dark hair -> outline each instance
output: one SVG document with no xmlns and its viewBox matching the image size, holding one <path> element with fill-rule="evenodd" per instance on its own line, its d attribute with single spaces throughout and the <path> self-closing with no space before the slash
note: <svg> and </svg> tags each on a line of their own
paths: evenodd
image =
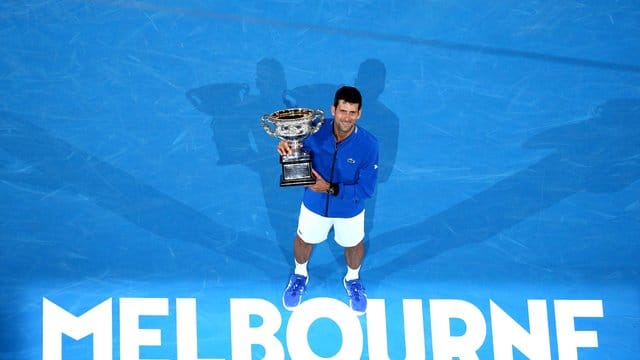
<svg viewBox="0 0 640 360">
<path fill-rule="evenodd" d="M 357 88 L 350 86 L 343 86 L 336 91 L 334 99 L 334 106 L 338 105 L 340 100 L 350 103 L 354 104 L 358 104 L 358 109 L 362 108 L 362 98 L 361 94 Z"/>
</svg>

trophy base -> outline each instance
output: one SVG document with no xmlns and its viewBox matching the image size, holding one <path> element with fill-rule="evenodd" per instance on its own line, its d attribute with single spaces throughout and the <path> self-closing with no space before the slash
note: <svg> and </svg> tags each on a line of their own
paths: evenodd
<svg viewBox="0 0 640 360">
<path fill-rule="evenodd" d="M 313 177 L 309 179 L 285 179 L 281 176 L 280 187 L 298 186 L 309 185 L 310 185 L 315 183 L 316 181 L 315 177 Z"/>
<path fill-rule="evenodd" d="M 280 184 L 281 187 L 315 184 L 316 179 L 311 170 L 311 161 L 309 158 L 299 159 L 289 159 L 281 158 L 282 172 Z"/>
</svg>

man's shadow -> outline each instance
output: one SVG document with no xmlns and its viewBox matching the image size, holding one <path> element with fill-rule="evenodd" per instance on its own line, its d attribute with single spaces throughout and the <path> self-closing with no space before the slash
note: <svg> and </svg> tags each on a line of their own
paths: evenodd
<svg viewBox="0 0 640 360">
<path fill-rule="evenodd" d="M 243 83 L 208 84 L 188 91 L 186 96 L 196 109 L 210 116 L 211 120 L 212 139 L 218 154 L 218 166 L 238 165 L 246 167 L 258 175 L 264 198 L 264 209 L 274 232 L 270 237 L 274 238 L 276 246 L 271 252 L 275 249 L 279 249 L 278 260 L 284 264 L 290 263 L 293 256 L 291 249 L 297 218 L 298 206 L 302 195 L 294 188 L 283 188 L 279 186 L 281 168 L 276 150 L 278 139 L 267 135 L 260 123 L 260 119 L 263 115 L 284 108 L 283 95 L 287 87 L 286 79 L 283 67 L 280 62 L 272 58 L 264 58 L 257 63 L 255 82 L 256 94 L 252 94 L 250 85 Z M 246 181 L 242 179 L 229 179 L 229 181 Z"/>
<path fill-rule="evenodd" d="M 640 112 L 640 99 L 615 99 L 602 104 L 595 115 L 583 121 L 550 129 L 534 136 L 524 143 L 524 147 L 531 149 L 548 149 L 552 151 L 539 161 L 444 211 L 415 224 L 381 234 L 373 239 L 377 244 L 384 244 L 373 250 L 371 255 L 376 257 L 375 266 L 369 270 L 381 278 L 400 271 L 409 265 L 413 271 L 420 272 L 420 264 L 440 254 L 449 250 L 482 242 L 503 231 L 571 196 L 582 192 L 607 193 L 621 191 L 640 178 L 640 124 L 637 119 Z M 389 252 L 389 246 L 404 245 L 402 252 L 393 254 Z"/>
</svg>

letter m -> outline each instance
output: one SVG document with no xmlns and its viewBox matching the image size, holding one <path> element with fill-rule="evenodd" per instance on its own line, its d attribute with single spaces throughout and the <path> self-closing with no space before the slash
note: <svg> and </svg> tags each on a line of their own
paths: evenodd
<svg viewBox="0 0 640 360">
<path fill-rule="evenodd" d="M 42 360 L 62 360 L 62 334 L 67 335 L 75 340 L 79 340 L 89 335 L 93 334 L 93 360 L 112 360 L 112 299 L 110 298 L 81 315 L 77 317 L 44 297 L 43 300 L 43 337 Z"/>
</svg>

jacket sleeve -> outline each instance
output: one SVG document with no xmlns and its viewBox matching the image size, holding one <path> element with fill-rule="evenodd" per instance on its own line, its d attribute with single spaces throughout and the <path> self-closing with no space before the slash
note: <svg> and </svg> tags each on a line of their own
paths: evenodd
<svg viewBox="0 0 640 360">
<path fill-rule="evenodd" d="M 339 185 L 340 189 L 338 194 L 338 198 L 348 200 L 350 199 L 357 202 L 370 198 L 374 195 L 378 176 L 378 160 L 379 156 L 378 151 L 378 145 L 375 140 L 367 150 L 367 155 L 361 165 L 355 183 L 351 184 L 340 183 Z"/>
</svg>

